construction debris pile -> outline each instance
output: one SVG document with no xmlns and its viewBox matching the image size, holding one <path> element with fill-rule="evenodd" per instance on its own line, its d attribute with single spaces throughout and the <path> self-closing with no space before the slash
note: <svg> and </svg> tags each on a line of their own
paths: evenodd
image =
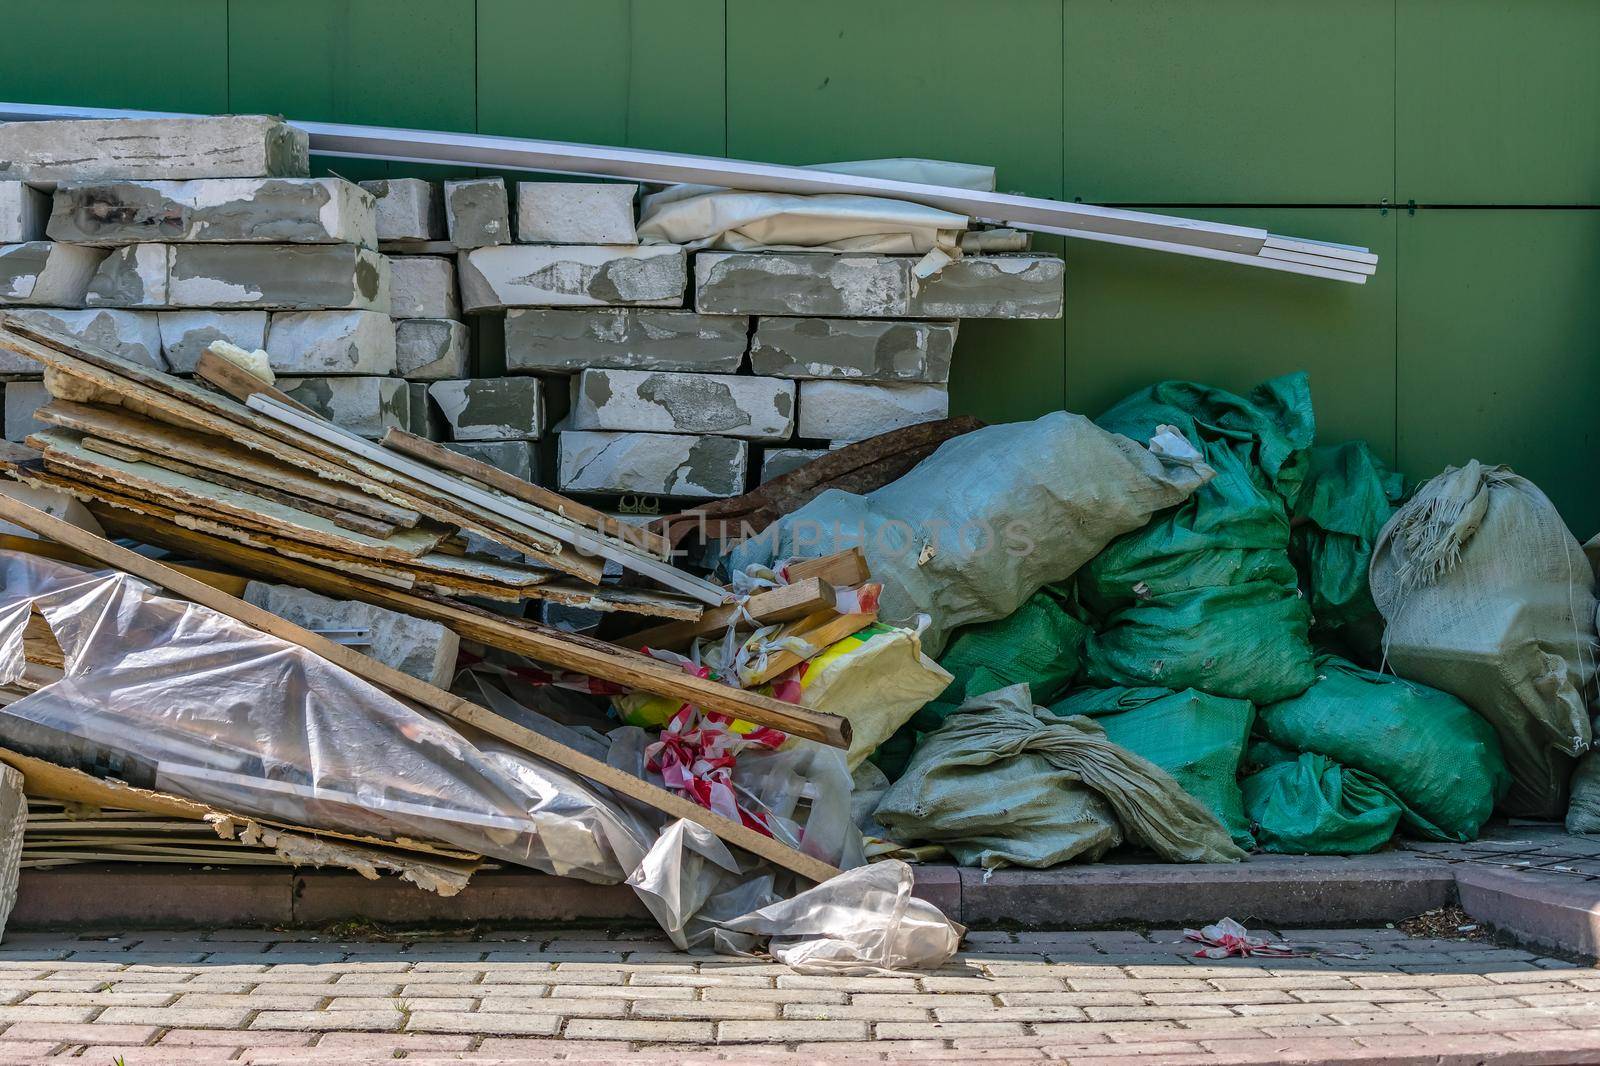
<svg viewBox="0 0 1600 1066">
<path fill-rule="evenodd" d="M 943 855 L 984 867 L 1095 860 L 1126 844 L 1181 862 L 1240 862 L 1252 851 L 1348 853 L 1382 848 L 1397 835 L 1470 840 L 1493 812 L 1557 818 L 1591 734 L 1596 602 L 1588 562 L 1545 498 L 1509 471 L 1471 464 L 1444 472 L 1412 497 L 1363 443 L 1319 447 L 1305 375 L 1270 380 L 1247 396 L 1184 381 L 1145 388 L 1095 419 L 1065 412 L 1002 427 L 948 416 L 948 375 L 961 318 L 1060 318 L 1063 263 L 1027 252 L 1027 235 L 936 207 L 866 195 L 537 181 L 310 178 L 306 133 L 276 118 L 238 117 L 0 123 L 0 306 L 7 439 L 0 486 L 0 753 L 16 851 L 29 869 L 85 861 L 335 864 L 453 895 L 486 863 L 631 885 L 679 946 L 770 951 L 817 969 L 938 963 L 960 933 L 922 903 L 887 931 L 873 903 L 909 892 L 909 860 Z M 823 172 L 993 194 L 991 168 L 903 160 L 834 165 Z M 1589 765 L 1573 812 L 1600 808 Z"/>
</svg>

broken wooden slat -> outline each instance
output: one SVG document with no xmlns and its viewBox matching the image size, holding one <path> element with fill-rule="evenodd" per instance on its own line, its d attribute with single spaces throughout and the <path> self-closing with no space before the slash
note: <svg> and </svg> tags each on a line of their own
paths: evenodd
<svg viewBox="0 0 1600 1066">
<path fill-rule="evenodd" d="M 791 560 L 784 566 L 784 574 L 792 583 L 817 578 L 836 587 L 856 587 L 870 579 L 870 572 L 863 551 L 858 546 L 825 556 Z"/>
<path fill-rule="evenodd" d="M 835 602 L 835 593 L 832 584 L 811 578 L 749 596 L 743 605 L 732 604 L 706 611 L 698 620 L 659 626 L 629 635 L 625 640 L 628 647 L 639 648 L 682 649 L 698 636 L 723 630 L 747 615 L 757 623 L 762 624 L 790 621 L 820 611 L 833 609 Z"/>
<path fill-rule="evenodd" d="M 243 403 L 257 393 L 263 393 L 280 402 L 306 413 L 315 413 L 285 393 L 229 360 L 206 350 L 200 355 L 194 375 Z"/>
<path fill-rule="evenodd" d="M 746 682 L 747 687 L 754 688 L 769 682 L 833 644 L 862 630 L 876 621 L 876 612 L 842 615 L 831 612 L 823 612 L 793 623 L 780 632 L 779 637 L 798 637 L 815 650 L 806 656 L 784 648 L 772 653 L 763 669 Z"/>
</svg>

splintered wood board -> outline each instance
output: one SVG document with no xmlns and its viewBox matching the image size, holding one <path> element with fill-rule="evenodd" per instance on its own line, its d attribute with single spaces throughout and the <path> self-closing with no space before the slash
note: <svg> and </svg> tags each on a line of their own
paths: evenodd
<svg viewBox="0 0 1600 1066">
<path fill-rule="evenodd" d="M 367 657 L 117 545 L 14 500 L 0 496 L 0 518 L 81 551 L 117 568 L 309 651 L 383 689 L 492 736 L 538 758 L 542 758 L 673 817 L 691 819 L 730 843 L 816 882 L 837 876 L 839 869 L 674 794 L 544 736 L 466 700 Z M 597 664 L 614 666 L 597 674 L 627 684 L 622 674 L 635 673 L 661 684 L 670 676 L 673 688 L 696 688 L 695 682 L 750 700 L 750 695 L 667 668 L 644 657 L 545 631 L 536 634 L 553 648 L 563 646 L 599 654 Z M 835 746 L 849 746 L 847 723 L 835 716 L 808 712 L 814 719 L 830 719 L 844 728 Z M 790 705 L 767 699 L 751 704 L 759 713 L 769 705 L 780 710 Z M 762 719 L 740 711 L 735 716 L 756 722 Z"/>
</svg>

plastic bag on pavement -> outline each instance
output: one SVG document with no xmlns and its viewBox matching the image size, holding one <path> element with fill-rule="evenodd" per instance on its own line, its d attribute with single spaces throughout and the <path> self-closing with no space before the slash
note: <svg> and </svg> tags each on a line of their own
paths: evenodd
<svg viewBox="0 0 1600 1066">
<path fill-rule="evenodd" d="M 1181 692 L 1153 688 L 1083 689 L 1050 706 L 1052 712 L 1061 716 L 1084 715 L 1092 718 L 1105 730 L 1108 740 L 1146 759 L 1170 774 L 1186 792 L 1202 802 L 1223 824 L 1235 844 L 1247 850 L 1254 846 L 1237 780 L 1256 715 L 1255 708 L 1247 701 L 1215 696 L 1192 689 Z"/>
<path fill-rule="evenodd" d="M 909 865 L 897 860 L 887 860 L 852 870 L 790 898 L 720 924 L 726 929 L 770 938 L 766 948 L 774 958 L 804 974 L 835 975 L 880 974 L 912 969 L 934 969 L 946 963 L 957 950 L 965 928 L 948 920 L 934 905 L 911 896 L 915 878 Z"/>
<path fill-rule="evenodd" d="M 1496 730 L 1513 783 L 1500 808 L 1507 815 L 1558 818 L 1566 811 L 1568 785 L 1576 760 L 1592 742 L 1588 706 L 1595 675 L 1596 605 L 1592 568 L 1551 502 L 1535 485 L 1505 467 L 1488 467 L 1473 461 L 1436 476 L 1396 513 L 1379 536 L 1371 566 L 1371 591 L 1386 623 L 1385 652 L 1388 665 L 1398 674 L 1453 694 L 1486 719 Z"/>
<path fill-rule="evenodd" d="M 1312 449 L 1302 490 L 1294 508 L 1290 549 L 1313 616 L 1313 635 L 1321 641 L 1335 641 L 1373 666 L 1379 661 L 1382 621 L 1369 590 L 1369 564 L 1374 544 L 1402 495 L 1402 476 L 1387 469 L 1364 441 Z"/>
<path fill-rule="evenodd" d="M 1244 857 L 1217 818 L 1159 767 L 1110 742 L 1092 718 L 1062 718 L 1033 705 L 1027 685 L 1017 685 L 969 700 L 917 749 L 904 775 L 887 791 L 875 817 L 901 840 L 926 840 L 945 844 L 963 865 L 1049 866 L 1086 853 L 1094 857 L 1116 843 L 1122 832 L 1171 862 L 1229 862 Z"/>
<path fill-rule="evenodd" d="M 1265 738 L 1295 751 L 1316 753 L 1378 779 L 1403 802 L 1405 828 L 1426 840 L 1473 841 L 1510 783 L 1497 737 L 1487 722 L 1454 696 L 1422 684 L 1366 670 L 1336 656 L 1324 654 L 1317 658 L 1318 681 L 1302 695 L 1260 708 L 1256 727 Z"/>
<path fill-rule="evenodd" d="M 1392 839 L 1404 809 L 1399 799 L 1379 779 L 1314 753 L 1306 753 L 1275 763 L 1244 778 L 1240 785 L 1246 811 L 1252 822 L 1257 842 L 1263 851 L 1286 854 L 1362 854 L 1380 849 Z"/>
<path fill-rule="evenodd" d="M 1181 436 L 1152 429 L 1152 450 L 1099 428 L 1082 416 L 1056 412 L 1031 422 L 989 426 L 947 441 L 903 478 L 863 496 L 829 489 L 736 549 L 729 564 L 732 570 L 794 556 L 815 557 L 861 545 L 874 581 L 884 584 L 878 612 L 883 620 L 904 625 L 923 613 L 932 619 L 922 638 L 924 653 L 938 658 L 950 633 L 959 627 L 1007 617 L 1043 585 L 1067 578 L 1118 535 L 1144 525 L 1152 514 L 1186 499 L 1211 473 Z"/>
<path fill-rule="evenodd" d="M 1084 677 L 1096 685 L 1189 688 L 1261 703 L 1303 692 L 1313 679 L 1308 607 L 1300 595 L 1289 554 L 1289 509 L 1299 497 L 1315 425 L 1307 379 L 1301 372 L 1269 380 L 1244 397 L 1190 382 L 1168 381 L 1126 398 L 1096 420 L 1101 427 L 1136 438 L 1160 425 L 1172 425 L 1194 445 L 1217 475 L 1180 505 L 1109 545 L 1078 575 L 1078 593 L 1097 630 L 1086 642 Z"/>
</svg>

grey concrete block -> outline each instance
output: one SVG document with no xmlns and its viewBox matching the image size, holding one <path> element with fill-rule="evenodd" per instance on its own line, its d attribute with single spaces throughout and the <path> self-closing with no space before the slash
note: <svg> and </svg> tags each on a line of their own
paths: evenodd
<svg viewBox="0 0 1600 1066">
<path fill-rule="evenodd" d="M 746 441 L 720 436 L 693 436 L 631 432 L 594 432 L 567 430 L 559 433 L 559 489 L 567 493 L 643 494 L 701 499 L 737 496 L 745 491 L 749 449 Z"/>
<path fill-rule="evenodd" d="M 696 255 L 696 308 L 705 313 L 852 318 L 958 318 L 1047 319 L 1061 317 L 1065 271 L 1060 258 L 1028 254 L 969 256 L 948 265 L 937 277 L 924 280 L 913 277 L 914 258 L 847 254 L 755 252 L 703 252 Z"/>
<path fill-rule="evenodd" d="M 308 136 L 276 117 L 232 115 L 211 117 L 13 122 L 0 124 L 0 176 L 37 183 L 115 179 L 151 180 L 232 177 L 305 177 L 309 174 Z"/>
<path fill-rule="evenodd" d="M 362 310 L 320 310 L 293 312 L 275 312 L 271 316 L 265 347 L 274 374 L 309 375 L 332 374 L 384 375 L 396 373 L 397 365 L 396 331 L 394 321 L 381 312 Z"/>
<path fill-rule="evenodd" d="M 634 202 L 639 187 L 635 184 L 560 182 L 518 182 L 517 187 L 517 238 L 520 242 L 593 245 L 637 243 Z"/>
<path fill-rule="evenodd" d="M 48 427 L 34 419 L 34 412 L 52 399 L 43 382 L 17 380 L 7 382 L 4 386 L 4 434 L 7 441 L 21 443 L 29 434 Z"/>
<path fill-rule="evenodd" d="M 37 305 L 70 307 L 82 305 L 97 269 L 105 257 L 105 251 L 45 241 L 30 241 L 0 246 L 0 305 Z"/>
<path fill-rule="evenodd" d="M 786 317 L 767 317 L 758 319 L 750 350 L 752 370 L 757 374 L 794 378 L 839 378 L 866 381 L 947 382 L 957 331 L 957 323 Z"/>
<path fill-rule="evenodd" d="M 106 181 L 63 184 L 56 191 L 47 231 L 53 240 L 109 245 L 150 242 L 350 243 L 376 249 L 375 204 L 370 194 L 340 177 L 316 178 L 212 178 L 184 181 Z"/>
<path fill-rule="evenodd" d="M 574 246 L 516 245 L 477 249 L 464 253 L 458 261 L 463 308 L 468 312 L 513 307 L 580 306 L 681 306 L 687 282 L 687 264 L 684 249 L 677 246 Z"/>
<path fill-rule="evenodd" d="M 762 440 L 786 440 L 794 430 L 795 382 L 786 380 L 740 376 L 590 369 L 573 378 L 570 426 L 574 429 L 678 433 L 708 433 Z"/>
<path fill-rule="evenodd" d="M 816 459 L 828 454 L 828 449 L 768 448 L 763 450 L 759 479 L 759 483 L 765 483 L 790 472 Z"/>
<path fill-rule="evenodd" d="M 252 580 L 245 586 L 243 600 L 302 627 L 312 629 L 368 629 L 371 645 L 355 649 L 403 673 L 447 689 L 453 678 L 459 644 L 458 635 L 441 624 L 366 603 L 335 599 L 293 586 L 272 584 Z"/>
<path fill-rule="evenodd" d="M 427 256 L 399 256 L 390 258 L 391 284 L 391 315 L 396 318 L 456 319 L 460 317 L 460 308 L 457 296 L 454 264 L 447 258 Z"/>
<path fill-rule="evenodd" d="M 415 178 L 366 180 L 358 184 L 375 198 L 376 231 L 379 241 L 432 241 L 444 238 L 446 233 L 442 193 L 439 186 L 427 180 Z"/>
<path fill-rule="evenodd" d="M 469 350 L 469 329 L 463 322 L 442 319 L 410 318 L 395 321 L 395 340 L 398 375 L 411 380 L 434 380 L 466 376 Z"/>
<path fill-rule="evenodd" d="M 44 239 L 46 223 L 50 212 L 50 198 L 47 194 L 20 181 L 0 181 L 0 244 L 30 242 Z"/>
<path fill-rule="evenodd" d="M 381 253 L 353 245 L 141 244 L 117 248 L 97 270 L 86 299 L 90 306 L 232 308 L 296 310 L 356 308 L 388 313 L 390 301 L 389 262 Z"/>
<path fill-rule="evenodd" d="M 428 382 L 407 382 L 407 389 L 409 393 L 409 432 L 429 440 L 438 441 L 447 436 L 447 427 L 435 404 L 428 397 Z"/>
<path fill-rule="evenodd" d="M 539 380 L 523 378 L 473 379 L 436 381 L 429 384 L 429 396 L 438 407 L 449 428 L 451 439 L 458 441 L 538 440 L 543 428 L 543 406 Z"/>
<path fill-rule="evenodd" d="M 854 441 L 904 427 L 948 417 L 948 392 L 946 386 L 931 384 L 872 384 L 823 379 L 800 382 L 798 431 L 800 437 L 841 441 Z"/>
<path fill-rule="evenodd" d="M 141 365 L 164 371 L 169 367 L 162 355 L 161 334 L 155 313 L 107 309 L 69 310 L 59 309 L 23 308 L 10 313 L 18 319 L 69 335 Z M 0 351 L 0 372 L 7 372 L 9 361 L 24 359 L 7 351 Z M 32 368 L 30 373 L 39 374 L 43 369 L 34 360 L 25 360 Z"/>
<path fill-rule="evenodd" d="M 503 441 L 466 441 L 445 443 L 444 447 L 486 464 L 520 479 L 532 483 L 537 483 L 539 475 L 537 446 L 531 442 L 520 440 Z"/>
<path fill-rule="evenodd" d="M 382 377 L 303 377 L 278 379 L 278 387 L 292 398 L 349 431 L 365 437 L 380 438 L 388 428 L 411 429 L 410 392 L 404 380 Z"/>
<path fill-rule="evenodd" d="M 459 249 L 471 249 L 510 243 L 512 236 L 507 191 L 503 179 L 497 177 L 444 182 L 443 190 L 447 233 L 450 241 Z"/>
<path fill-rule="evenodd" d="M 526 308 L 507 311 L 505 319 L 505 359 L 508 372 L 569 373 L 588 368 L 734 373 L 740 369 L 748 339 L 748 319 L 736 316 L 715 316 L 686 311 L 628 308 L 608 309 Z"/>
<path fill-rule="evenodd" d="M 249 310 L 238 311 L 178 310 L 156 312 L 161 338 L 163 355 L 172 372 L 192 375 L 201 355 L 217 340 L 224 340 L 248 351 L 265 349 L 269 312 Z"/>
</svg>

